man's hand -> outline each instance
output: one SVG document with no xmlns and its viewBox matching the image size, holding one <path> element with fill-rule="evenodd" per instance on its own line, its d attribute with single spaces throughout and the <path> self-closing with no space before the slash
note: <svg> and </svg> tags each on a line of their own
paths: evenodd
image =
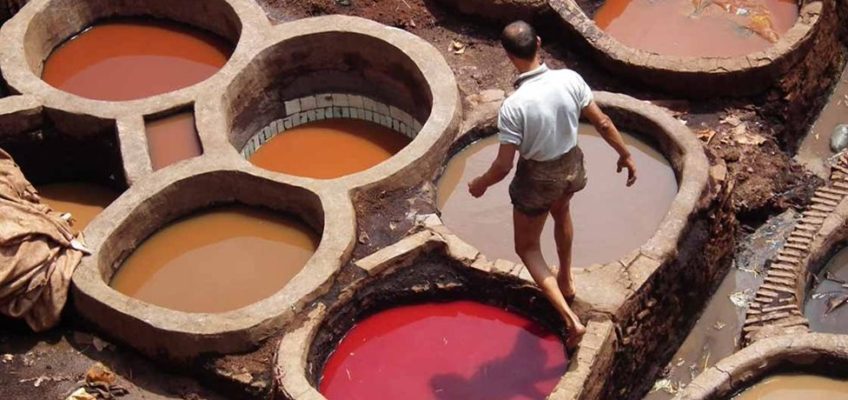
<svg viewBox="0 0 848 400">
<path fill-rule="evenodd" d="M 478 198 L 482 196 L 489 187 L 483 183 L 481 178 L 483 177 L 479 177 L 474 179 L 468 183 L 468 188 L 469 192 L 474 198 Z"/>
<path fill-rule="evenodd" d="M 617 163 L 617 172 L 620 173 L 625 167 L 628 171 L 628 176 L 626 184 L 629 187 L 633 185 L 637 180 L 635 163 L 633 161 L 631 155 L 620 157 Z"/>
</svg>

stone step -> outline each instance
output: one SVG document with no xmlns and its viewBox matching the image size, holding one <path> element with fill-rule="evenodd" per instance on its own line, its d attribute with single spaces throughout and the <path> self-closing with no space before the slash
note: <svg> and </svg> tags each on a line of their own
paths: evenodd
<svg viewBox="0 0 848 400">
<path fill-rule="evenodd" d="M 776 285 L 769 283 L 764 283 L 761 287 L 765 289 L 777 292 L 792 294 L 794 297 L 795 293 L 795 292 L 793 288 L 780 285 Z"/>
<path fill-rule="evenodd" d="M 795 283 L 793 279 L 788 279 L 772 276 L 766 276 L 764 280 L 767 282 L 772 283 L 778 285 L 794 286 Z"/>
<path fill-rule="evenodd" d="M 768 275 L 771 276 L 787 278 L 794 280 L 797 276 L 797 275 L 794 271 L 788 271 L 773 269 L 775 270 L 770 270 Z"/>
</svg>

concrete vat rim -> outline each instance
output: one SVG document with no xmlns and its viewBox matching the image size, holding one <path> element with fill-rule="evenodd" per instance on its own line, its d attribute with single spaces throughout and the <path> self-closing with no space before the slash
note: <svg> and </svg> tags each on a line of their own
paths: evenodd
<svg viewBox="0 0 848 400">
<path fill-rule="evenodd" d="M 574 0 L 550 0 L 550 6 L 559 18 L 569 29 L 574 31 L 602 64 L 619 73 L 685 97 L 734 96 L 750 95 L 765 89 L 788 71 L 814 44 L 813 39 L 825 8 L 825 0 L 802 1 L 797 21 L 777 42 L 765 50 L 738 57 L 686 57 L 662 55 L 626 46 L 599 28 Z M 692 84 L 697 81 L 702 81 L 700 85 Z"/>
<path fill-rule="evenodd" d="M 329 194 L 319 188 L 299 185 L 291 182 L 269 180 L 234 166 L 197 159 L 164 170 L 153 178 L 133 186 L 93 221 L 86 230 L 86 242 L 94 255 L 85 257 L 73 277 L 74 305 L 78 312 L 107 333 L 149 355 L 177 359 L 184 359 L 211 352 L 226 353 L 249 350 L 274 333 L 307 303 L 326 291 L 352 248 L 355 226 L 352 206 L 345 196 Z M 214 314 L 186 313 L 149 304 L 122 294 L 111 288 L 106 280 L 112 276 L 110 270 L 149 235 L 178 217 L 208 206 L 216 200 L 186 200 L 187 204 L 180 204 L 184 209 L 147 228 L 145 232 L 129 238 L 116 234 L 127 230 L 127 226 L 150 218 L 151 208 L 164 204 L 166 197 L 175 198 L 175 189 L 201 179 L 237 180 L 262 192 L 261 186 L 273 186 L 278 193 L 296 191 L 314 198 L 318 205 L 291 204 L 305 201 L 296 197 L 285 202 L 265 199 L 266 194 L 227 193 L 207 195 L 222 203 L 263 204 L 270 209 L 287 210 L 315 227 L 303 214 L 310 207 L 317 207 L 323 221 L 321 240 L 315 253 L 299 273 L 275 294 L 258 302 L 233 311 Z M 127 249 L 110 250 L 115 259 L 104 260 L 104 248 L 106 244 Z"/>
</svg>

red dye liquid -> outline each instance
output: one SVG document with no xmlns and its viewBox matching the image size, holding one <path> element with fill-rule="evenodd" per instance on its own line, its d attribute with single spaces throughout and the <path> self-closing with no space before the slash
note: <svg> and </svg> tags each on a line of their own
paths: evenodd
<svg viewBox="0 0 848 400">
<path fill-rule="evenodd" d="M 133 100 L 172 91 L 201 82 L 217 72 L 228 60 L 232 47 L 223 39 L 200 30 L 168 22 L 138 19 L 98 23 L 56 49 L 45 62 L 42 79 L 49 84 L 61 90 L 91 99 L 115 101 Z"/>
<path fill-rule="evenodd" d="M 452 302 L 399 307 L 384 311 L 362 321 L 350 331 L 326 364 L 319 390 L 330 400 L 369 400 L 392 399 L 415 400 L 433 399 L 444 400 L 497 400 L 542 399 L 548 396 L 567 369 L 567 360 L 562 342 L 554 335 L 532 321 L 498 308 L 469 301 Z"/>
</svg>

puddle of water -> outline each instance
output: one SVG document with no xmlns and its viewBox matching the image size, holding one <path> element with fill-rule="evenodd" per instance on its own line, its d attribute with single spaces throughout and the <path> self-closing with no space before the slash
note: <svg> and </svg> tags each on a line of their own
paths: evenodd
<svg viewBox="0 0 848 400">
<path fill-rule="evenodd" d="M 826 159 L 834 155 L 830 148 L 831 136 L 838 124 L 848 124 L 848 66 L 843 71 L 836 86 L 823 110 L 807 135 L 802 141 L 795 158 L 818 176 L 825 178 L 829 178 L 829 169 L 826 165 Z"/>
<path fill-rule="evenodd" d="M 739 341 L 744 323 L 747 306 L 745 302 L 749 301 L 763 281 L 765 263 L 776 255 L 787 237 L 794 227 L 797 214 L 790 210 L 772 219 L 746 238 L 737 253 L 735 263 L 709 301 L 695 325 L 673 357 L 668 367 L 668 373 L 665 377 L 673 391 L 688 384 L 700 373 L 740 349 Z M 660 389 L 646 394 L 643 400 L 671 400 L 674 394 L 666 390 Z"/>
<path fill-rule="evenodd" d="M 233 47 L 223 39 L 212 34 L 180 24 L 156 20 L 134 19 L 122 19 L 96 24 L 57 48 L 45 62 L 42 78 L 49 84 L 64 91 L 91 99 L 115 101 L 133 100 L 168 92 L 192 85 L 208 78 L 220 69 L 227 61 Z"/>
<path fill-rule="evenodd" d="M 193 113 L 185 112 L 146 123 L 146 132 L 150 157 L 153 170 L 158 170 L 179 161 L 199 156 L 203 153 L 200 141 L 196 131 Z"/>
<path fill-rule="evenodd" d="M 572 213 L 575 232 L 573 247 L 573 267 L 586 267 L 594 263 L 611 262 L 635 250 L 653 236 L 674 198 L 678 187 L 674 173 L 668 161 L 656 150 L 632 136 L 623 134 L 637 166 L 639 181 L 631 188 L 625 187 L 626 175 L 616 173 L 617 155 L 590 125 L 581 124 L 579 142 L 584 153 L 589 180 L 586 188 L 575 195 L 572 201 Z M 520 258 L 514 253 L 512 215 L 512 206 L 507 192 L 512 173 L 505 180 L 490 188 L 482 198 L 475 199 L 467 192 L 467 183 L 487 170 L 497 153 L 497 138 L 491 137 L 473 144 L 450 161 L 439 183 L 438 205 L 446 225 L 454 232 L 493 260 L 499 258 L 518 262 Z M 547 263 L 558 264 L 554 239 L 552 218 L 549 218 L 542 235 L 542 247 Z"/>
<path fill-rule="evenodd" d="M 763 50 L 771 46 L 774 40 L 788 31 L 798 18 L 799 10 L 795 0 L 606 0 L 593 17 L 597 25 L 626 46 L 665 55 L 701 57 L 719 57 L 740 56 Z"/>
<path fill-rule="evenodd" d="M 567 361 L 563 344 L 557 337 L 532 321 L 498 308 L 469 301 L 397 307 L 381 312 L 360 322 L 347 335 L 327 362 L 319 390 L 329 399 L 403 399 L 412 400 L 437 399 L 492 400 L 545 399 L 566 371 Z"/>
<path fill-rule="evenodd" d="M 276 136 L 260 147 L 250 160 L 253 164 L 265 169 L 298 176 L 323 179 L 332 179 L 362 171 L 372 167 L 386 160 L 401 150 L 409 143 L 410 139 L 395 131 L 373 122 L 353 119 L 333 119 L 304 124 Z"/>
<path fill-rule="evenodd" d="M 107 187 L 94 184 L 79 182 L 69 182 L 40 185 L 36 188 L 43 202 L 50 206 L 54 211 L 72 214 L 74 228 L 81 231 L 104 209 L 121 194 Z"/>
<path fill-rule="evenodd" d="M 113 288 L 127 295 L 149 303 L 184 312 L 213 313 L 231 311 L 259 301 L 277 292 L 300 271 L 315 251 L 319 238 L 308 227 L 296 220 L 273 212 L 237 206 L 215 208 L 189 216 L 168 225 L 145 240 L 123 263 L 111 282 Z"/>
<path fill-rule="evenodd" d="M 848 400 L 848 381 L 812 375 L 801 375 L 788 374 L 769 377 L 734 397 L 734 400 L 797 400 L 801 399 L 808 400 Z"/>
<path fill-rule="evenodd" d="M 827 310 L 832 306 L 848 301 L 848 248 L 843 248 L 831 258 L 818 276 L 818 284 L 814 286 L 806 301 L 804 312 L 809 321 L 811 330 L 816 332 L 835 333 L 843 334 L 848 333 L 848 305 L 842 304 L 828 313 Z"/>
</svg>

